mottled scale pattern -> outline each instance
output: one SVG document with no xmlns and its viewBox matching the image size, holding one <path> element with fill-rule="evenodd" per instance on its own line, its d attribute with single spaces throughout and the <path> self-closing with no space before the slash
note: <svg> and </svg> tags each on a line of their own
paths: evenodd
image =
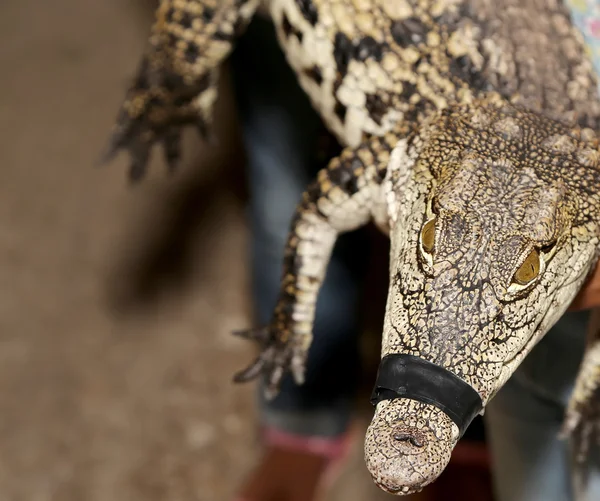
<svg viewBox="0 0 600 501">
<path fill-rule="evenodd" d="M 568 239 L 566 234 L 572 226 L 585 227 L 589 222 L 589 212 L 578 211 L 574 194 L 597 184 L 599 172 L 578 164 L 578 153 L 588 146 L 572 137 L 569 129 L 558 123 L 508 105 L 504 107 L 478 108 L 475 112 L 465 109 L 444 113 L 435 127 L 430 128 L 427 146 L 421 153 L 428 161 L 417 173 L 420 177 L 416 184 L 430 187 L 421 193 L 420 210 L 409 206 L 398 218 L 406 217 L 407 223 L 391 236 L 402 242 L 403 251 L 396 254 L 392 266 L 390 291 L 384 343 L 386 353 L 407 353 L 425 358 L 451 370 L 475 388 L 486 401 L 497 385 L 497 380 L 505 369 L 506 360 L 515 357 L 527 344 L 532 328 L 540 324 L 547 311 L 535 307 L 547 294 L 559 288 L 565 280 L 580 282 L 586 278 L 596 248 L 588 249 L 592 256 L 581 255 L 568 275 L 563 269 L 546 269 L 539 287 L 529 290 L 511 282 L 510 278 L 534 247 L 554 252 L 553 242 L 562 241 L 561 253 L 572 255 L 577 241 Z M 435 259 L 421 250 L 419 266 L 415 267 L 415 249 L 419 249 L 420 229 L 427 220 L 436 220 Z M 600 204 L 600 192 L 587 195 L 587 203 L 597 211 Z M 597 230 L 587 237 L 597 244 Z M 539 165 L 549 165 L 549 170 L 539 169 Z M 506 134 L 507 123 L 512 133 Z"/>
<path fill-rule="evenodd" d="M 262 345 L 259 357 L 235 378 L 240 382 L 263 376 L 267 397 L 275 397 L 284 372 L 291 371 L 299 384 L 303 381 L 317 297 L 337 235 L 373 221 L 390 237 L 390 282 L 382 339 L 382 354 L 407 353 L 435 363 L 474 387 L 485 406 L 568 307 L 598 262 L 600 234 L 600 104 L 597 79 L 580 35 L 560 0 L 161 0 L 149 46 L 119 114 L 107 156 L 126 148 L 132 155 L 131 178 L 142 177 L 152 145 L 162 141 L 170 166 L 177 164 L 180 127 L 192 123 L 208 136 L 219 67 L 258 7 L 273 19 L 281 46 L 315 108 L 345 148 L 308 187 L 292 221 L 285 254 L 280 295 L 270 325 L 237 333 Z M 377 486 L 399 495 L 414 493 L 436 479 L 447 463 L 458 438 L 458 427 L 435 405 L 404 397 L 379 402 L 365 441 L 365 461 Z M 597 333 L 591 338 L 567 413 L 565 428 L 581 463 L 600 432 L 600 341 Z"/>
</svg>

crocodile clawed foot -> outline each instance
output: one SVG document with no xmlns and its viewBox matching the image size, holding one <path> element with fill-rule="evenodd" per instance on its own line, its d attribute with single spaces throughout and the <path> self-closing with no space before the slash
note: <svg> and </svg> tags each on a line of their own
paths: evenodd
<svg viewBox="0 0 600 501">
<path fill-rule="evenodd" d="M 296 348 L 293 341 L 293 336 L 287 341 L 283 341 L 273 334 L 269 326 L 241 331 L 235 331 L 233 335 L 257 342 L 261 348 L 261 352 L 249 366 L 235 374 L 233 379 L 237 383 L 247 382 L 255 379 L 261 375 L 265 377 L 264 395 L 269 400 L 275 398 L 279 392 L 281 382 L 286 372 L 291 370 L 296 383 L 301 385 L 304 381 L 304 376 L 306 353 Z"/>
<path fill-rule="evenodd" d="M 110 162 L 120 150 L 128 151 L 131 158 L 129 177 L 132 182 L 138 181 L 144 176 L 152 147 L 156 144 L 162 144 L 167 165 L 170 172 L 175 171 L 181 159 L 181 138 L 183 127 L 190 125 L 196 128 L 202 140 L 215 143 L 211 128 L 212 109 L 216 95 L 217 71 L 210 71 L 190 83 L 167 66 L 153 69 L 146 58 L 138 69 L 138 74 L 129 90 L 121 107 L 107 147 L 99 161 L 100 165 Z"/>
<path fill-rule="evenodd" d="M 585 463 L 591 447 L 596 446 L 600 446 L 600 403 L 590 401 L 586 407 L 581 409 L 569 409 L 561 432 L 561 438 L 568 439 L 571 441 L 574 458 L 577 464 L 581 465 Z"/>
<path fill-rule="evenodd" d="M 598 333 L 592 331 L 593 336 L 586 350 L 566 412 L 563 426 L 560 434 L 561 438 L 570 440 L 573 458 L 578 465 L 582 466 L 589 454 L 590 448 L 596 445 L 600 446 L 600 337 Z"/>
</svg>

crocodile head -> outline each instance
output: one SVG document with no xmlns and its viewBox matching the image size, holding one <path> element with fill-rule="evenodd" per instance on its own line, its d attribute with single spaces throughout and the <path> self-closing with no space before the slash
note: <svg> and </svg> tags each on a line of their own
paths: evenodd
<svg viewBox="0 0 600 501">
<path fill-rule="evenodd" d="M 532 348 L 566 310 L 596 262 L 599 232 L 600 183 L 599 154 L 590 130 L 572 129 L 536 114 L 510 105 L 486 105 L 446 109 L 416 136 L 400 143 L 392 154 L 387 179 L 391 250 L 390 281 L 381 355 L 408 354 L 441 367 L 477 392 L 484 406 L 503 385 Z M 388 493 L 407 494 L 420 490 L 442 473 L 460 436 L 459 427 L 435 401 L 405 395 L 399 399 L 393 396 L 379 402 L 366 436 L 365 459 L 375 482 Z"/>
</svg>

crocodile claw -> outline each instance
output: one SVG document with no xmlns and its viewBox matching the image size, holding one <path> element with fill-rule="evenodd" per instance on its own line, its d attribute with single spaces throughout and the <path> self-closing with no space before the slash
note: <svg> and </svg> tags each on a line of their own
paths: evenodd
<svg viewBox="0 0 600 501">
<path fill-rule="evenodd" d="M 102 166 L 112 161 L 119 151 L 123 149 L 129 152 L 131 159 L 128 174 L 130 182 L 136 182 L 144 177 L 147 167 L 149 157 L 153 142 L 149 133 L 143 134 L 137 131 L 140 129 L 133 124 L 128 124 L 125 126 L 118 126 L 113 133 L 105 150 L 98 161 L 98 165 Z"/>
<path fill-rule="evenodd" d="M 181 157 L 181 131 L 175 128 L 171 128 L 166 131 L 162 140 L 163 144 L 165 160 L 167 164 L 170 173 L 175 172 L 179 164 Z"/>
<path fill-rule="evenodd" d="M 260 327 L 254 328 L 241 330 L 232 332 L 233 335 L 241 338 L 247 340 L 256 341 L 262 345 L 268 341 L 269 337 L 269 331 L 267 327 Z"/>
</svg>

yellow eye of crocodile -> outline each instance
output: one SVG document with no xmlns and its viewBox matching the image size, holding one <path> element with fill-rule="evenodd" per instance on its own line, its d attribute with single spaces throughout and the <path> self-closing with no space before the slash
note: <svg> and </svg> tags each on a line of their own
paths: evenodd
<svg viewBox="0 0 600 501">
<path fill-rule="evenodd" d="M 525 285 L 535 279 L 539 274 L 541 265 L 539 252 L 535 249 L 533 249 L 520 267 L 516 272 L 514 276 L 514 281 L 521 285 Z"/>
<path fill-rule="evenodd" d="M 421 236 L 421 243 L 424 250 L 429 253 L 433 251 L 435 240 L 435 219 L 432 219 L 425 224 L 422 229 Z"/>
</svg>

